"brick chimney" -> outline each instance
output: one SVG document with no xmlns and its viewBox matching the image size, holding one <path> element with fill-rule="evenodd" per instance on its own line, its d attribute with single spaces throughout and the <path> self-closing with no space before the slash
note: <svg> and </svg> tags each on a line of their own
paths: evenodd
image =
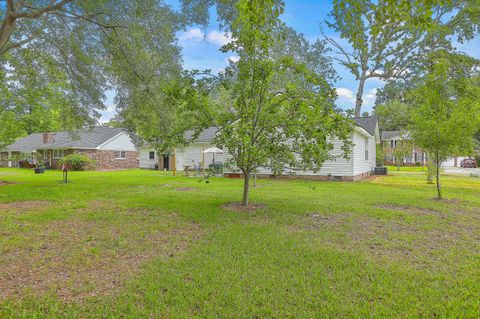
<svg viewBox="0 0 480 319">
<path fill-rule="evenodd" d="M 50 144 L 54 142 L 55 138 L 55 134 L 53 133 L 43 133 L 43 144 Z"/>
</svg>

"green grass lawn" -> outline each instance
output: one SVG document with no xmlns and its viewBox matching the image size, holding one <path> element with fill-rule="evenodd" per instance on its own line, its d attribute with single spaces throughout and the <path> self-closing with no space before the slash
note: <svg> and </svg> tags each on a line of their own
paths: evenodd
<svg viewBox="0 0 480 319">
<path fill-rule="evenodd" d="M 414 318 L 480 318 L 480 178 L 445 176 L 443 182 L 446 200 L 440 202 L 432 199 L 435 195 L 435 186 L 426 184 L 423 172 L 402 172 L 361 182 L 331 182 L 259 180 L 258 187 L 252 190 L 252 202 L 266 206 L 253 212 L 233 212 L 221 207 L 227 203 L 241 200 L 241 180 L 214 178 L 210 183 L 189 177 L 172 177 L 159 172 L 135 170 L 118 172 L 71 172 L 69 184 L 61 184 L 61 171 L 48 171 L 43 175 L 35 175 L 29 170 L 0 169 L 0 232 L 0 318 L 289 318 Z"/>
<path fill-rule="evenodd" d="M 397 166 L 385 166 L 388 168 L 388 172 L 391 173 L 393 173 L 398 172 L 396 171 L 405 172 L 415 172 L 417 173 L 422 172 L 426 172 L 427 170 L 427 166 L 400 166 L 398 170 Z"/>
</svg>

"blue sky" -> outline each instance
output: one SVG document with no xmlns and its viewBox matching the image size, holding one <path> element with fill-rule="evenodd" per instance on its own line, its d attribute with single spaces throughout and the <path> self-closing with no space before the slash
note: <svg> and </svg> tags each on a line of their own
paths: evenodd
<svg viewBox="0 0 480 319">
<path fill-rule="evenodd" d="M 237 58 L 232 53 L 226 54 L 219 51 L 220 46 L 228 42 L 228 36 L 223 32 L 219 30 L 218 24 L 215 20 L 215 14 L 213 8 L 211 12 L 212 18 L 208 27 L 192 27 L 178 33 L 179 43 L 183 50 L 184 69 L 210 69 L 215 73 L 227 66 L 228 60 Z M 281 18 L 287 25 L 304 34 L 305 38 L 312 42 L 321 37 L 320 29 L 321 25 L 326 35 L 338 38 L 340 37 L 323 24 L 332 8 L 332 0 L 286 0 L 285 14 Z M 335 83 L 338 96 L 337 105 L 345 109 L 353 108 L 357 84 L 353 76 L 341 65 L 335 64 L 335 68 L 341 79 Z M 376 90 L 383 87 L 384 83 L 377 79 L 370 79 L 366 84 L 364 95 L 364 111 L 370 111 L 374 103 Z M 465 44 L 456 44 L 458 49 L 480 59 L 480 36 L 475 39 Z M 107 121 L 116 111 L 112 101 L 112 95 L 108 94 L 108 110 L 102 112 L 101 122 Z M 178 7 L 178 0 L 168 0 L 174 7 Z M 344 40 L 339 40 L 346 45 Z"/>
</svg>

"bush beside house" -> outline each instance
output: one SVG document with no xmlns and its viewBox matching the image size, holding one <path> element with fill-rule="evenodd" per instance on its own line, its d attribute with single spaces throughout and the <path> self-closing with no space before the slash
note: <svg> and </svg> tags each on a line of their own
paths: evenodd
<svg viewBox="0 0 480 319">
<path fill-rule="evenodd" d="M 87 170 L 91 170 L 95 169 L 95 161 L 84 155 L 76 153 L 72 153 L 59 160 L 59 164 L 62 165 L 66 165 L 69 170 L 75 170 L 80 171 Z"/>
</svg>

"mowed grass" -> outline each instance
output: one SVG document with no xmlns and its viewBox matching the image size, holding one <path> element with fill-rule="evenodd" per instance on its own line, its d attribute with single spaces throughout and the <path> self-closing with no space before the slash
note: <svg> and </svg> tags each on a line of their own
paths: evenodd
<svg viewBox="0 0 480 319">
<path fill-rule="evenodd" d="M 252 201 L 266 206 L 253 212 L 232 212 L 221 206 L 241 199 L 241 180 L 214 178 L 208 184 L 198 178 L 169 176 L 161 172 L 136 170 L 116 172 L 71 172 L 69 184 L 61 184 L 61 172 L 48 171 L 43 175 L 35 175 L 29 170 L 0 169 L 0 213 L 0 318 L 325 318 L 332 317 L 355 318 L 375 317 L 398 318 L 480 318 L 480 178 L 443 176 L 446 201 L 434 201 L 435 186 L 426 184 L 423 172 L 402 172 L 361 182 L 331 182 L 260 180 L 251 195 Z"/>
</svg>

